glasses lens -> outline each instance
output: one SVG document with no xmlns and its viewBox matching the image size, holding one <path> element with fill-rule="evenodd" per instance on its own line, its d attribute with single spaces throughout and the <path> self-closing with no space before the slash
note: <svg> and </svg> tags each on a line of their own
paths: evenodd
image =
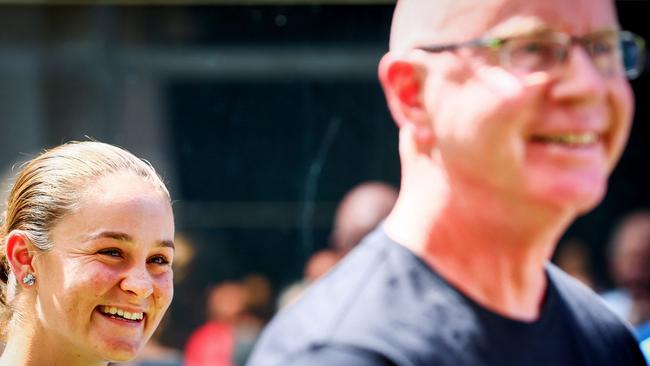
<svg viewBox="0 0 650 366">
<path fill-rule="evenodd" d="M 503 49 L 504 55 L 508 62 L 510 68 L 523 72 L 534 72 L 551 70 L 557 63 L 565 60 L 567 56 L 567 49 L 562 43 L 555 39 L 547 37 L 522 37 L 520 38 L 512 38 L 505 44 Z"/>
<path fill-rule="evenodd" d="M 621 39 L 620 33 L 616 31 L 606 31 L 602 32 L 596 32 L 576 40 L 584 47 L 584 49 L 589 55 L 595 67 L 600 71 L 602 75 L 610 76 L 616 74 L 620 74 L 624 67 L 621 56 L 622 50 L 620 39 Z"/>
<path fill-rule="evenodd" d="M 620 35 L 621 51 L 626 74 L 629 79 L 633 79 L 639 76 L 643 70 L 645 62 L 645 42 L 641 37 L 629 32 L 623 31 Z"/>
</svg>

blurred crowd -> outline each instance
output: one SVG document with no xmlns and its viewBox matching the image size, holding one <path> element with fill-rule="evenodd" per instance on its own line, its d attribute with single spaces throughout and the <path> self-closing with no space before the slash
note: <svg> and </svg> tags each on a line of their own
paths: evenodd
<svg viewBox="0 0 650 366">
<path fill-rule="evenodd" d="M 164 323 L 136 360 L 124 365 L 135 366 L 239 366 L 244 365 L 258 337 L 274 313 L 292 304 L 316 281 L 331 269 L 388 215 L 397 198 L 397 188 L 381 182 L 365 182 L 351 189 L 343 198 L 337 208 L 328 245 L 312 254 L 305 263 L 302 277 L 281 289 L 273 289 L 268 279 L 259 274 L 249 274 L 238 280 L 230 280 L 213 284 L 206 290 L 204 312 L 206 321 L 192 332 L 182 350 L 163 345 L 159 336 L 164 330 Z M 587 243 L 576 239 L 568 239 L 562 242 L 553 261 L 578 280 L 602 295 L 603 300 L 621 317 L 627 320 L 633 327 L 640 340 L 650 334 L 650 210 L 640 210 L 623 217 L 613 229 L 607 253 L 608 269 L 594 269 L 591 249 Z M 190 244 L 181 239 L 177 245 L 175 282 L 181 283 L 185 274 L 185 267 L 191 262 L 193 255 Z M 597 271 L 606 271 L 612 281 L 611 287 L 601 286 L 596 278 Z"/>
<path fill-rule="evenodd" d="M 613 231 L 607 250 L 608 267 L 607 271 L 613 283 L 611 288 L 605 289 L 598 286 L 591 267 L 590 246 L 578 240 L 570 240 L 563 242 L 554 261 L 567 272 L 600 294 L 603 299 L 613 311 L 632 325 L 639 340 L 646 338 L 650 335 L 650 210 L 640 210 L 629 214 L 620 219 Z"/>
<path fill-rule="evenodd" d="M 333 267 L 388 215 L 397 197 L 397 188 L 382 182 L 365 182 L 351 189 L 343 198 L 337 208 L 328 245 L 312 254 L 305 263 L 302 277 L 282 289 L 273 289 L 268 279 L 258 274 L 249 274 L 238 280 L 230 280 L 213 284 L 206 289 L 204 313 L 206 321 L 192 332 L 182 350 L 164 346 L 160 335 L 166 330 L 163 323 L 138 357 L 130 363 L 112 364 L 126 366 L 240 366 L 245 364 L 257 338 L 274 313 L 296 301 L 309 286 Z M 181 287 L 189 264 L 194 256 L 189 241 L 181 237 L 176 239 L 177 253 L 174 261 L 175 283 Z"/>
</svg>

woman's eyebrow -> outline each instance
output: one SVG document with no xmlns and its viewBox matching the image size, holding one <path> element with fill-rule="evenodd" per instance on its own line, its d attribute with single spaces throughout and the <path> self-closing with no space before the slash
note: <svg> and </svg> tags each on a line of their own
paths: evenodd
<svg viewBox="0 0 650 366">
<path fill-rule="evenodd" d="M 159 242 L 158 246 L 163 247 L 168 247 L 174 250 L 175 250 L 175 245 L 173 241 L 169 240 L 163 240 Z"/>
<path fill-rule="evenodd" d="M 93 234 L 88 237 L 88 240 L 94 240 L 104 238 L 112 239 L 130 243 L 134 242 L 133 237 L 126 233 L 117 231 L 104 231 L 97 233 Z M 175 250 L 175 243 L 171 240 L 162 240 L 157 243 L 157 246 L 162 247 L 167 247 Z"/>
<path fill-rule="evenodd" d="M 88 237 L 88 240 L 94 240 L 102 238 L 106 238 L 113 239 L 121 241 L 132 242 L 133 238 L 128 234 L 122 232 L 116 231 L 103 231 L 98 233 L 92 234 Z"/>
</svg>

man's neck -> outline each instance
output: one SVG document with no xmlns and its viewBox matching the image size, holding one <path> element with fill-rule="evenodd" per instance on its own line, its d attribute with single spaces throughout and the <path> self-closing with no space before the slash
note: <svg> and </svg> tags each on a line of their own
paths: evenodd
<svg viewBox="0 0 650 366">
<path fill-rule="evenodd" d="M 489 208 L 490 202 L 480 210 L 457 203 L 445 188 L 438 184 L 436 190 L 423 195 L 421 190 L 416 197 L 401 196 L 392 212 L 386 220 L 384 226 L 387 235 L 419 256 L 431 267 L 456 288 L 486 308 L 502 315 L 519 320 L 530 321 L 538 318 L 546 289 L 546 278 L 544 266 L 551 256 L 558 239 L 572 220 L 568 215 L 553 215 L 532 210 L 525 212 L 503 212 L 504 207 Z M 503 211 L 494 213 L 494 208 Z"/>
</svg>

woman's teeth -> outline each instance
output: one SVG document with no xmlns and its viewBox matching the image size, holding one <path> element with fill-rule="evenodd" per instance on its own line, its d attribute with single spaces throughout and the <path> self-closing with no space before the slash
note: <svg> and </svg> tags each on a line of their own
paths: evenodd
<svg viewBox="0 0 650 366">
<path fill-rule="evenodd" d="M 101 312 L 108 315 L 116 315 L 124 318 L 130 320 L 142 320 L 144 314 L 141 312 L 137 312 L 133 313 L 125 311 L 124 311 L 115 307 L 105 306 L 101 306 L 100 309 Z"/>
</svg>

